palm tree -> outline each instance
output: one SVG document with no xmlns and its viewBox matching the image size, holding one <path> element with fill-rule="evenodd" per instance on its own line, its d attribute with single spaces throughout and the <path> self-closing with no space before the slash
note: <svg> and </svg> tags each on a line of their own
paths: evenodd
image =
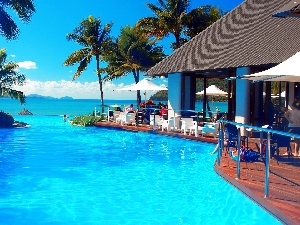
<svg viewBox="0 0 300 225">
<path fill-rule="evenodd" d="M 18 72 L 17 73 L 18 65 L 16 62 L 8 62 L 6 63 L 7 54 L 6 53 L 6 49 L 0 49 L 0 96 L 3 97 L 8 96 L 15 99 L 20 100 L 21 104 L 25 103 L 25 95 L 21 92 L 13 89 L 14 84 L 15 85 L 23 85 L 25 81 L 26 76 L 22 74 Z"/>
<path fill-rule="evenodd" d="M 190 4 L 190 0 L 158 0 L 159 6 L 149 3 L 147 5 L 152 12 L 154 13 L 154 17 L 148 17 L 140 19 L 137 24 L 144 33 L 151 36 L 161 39 L 171 34 L 175 37 L 175 42 L 171 44 L 172 49 L 174 50 L 178 48 L 184 44 L 188 40 L 182 36 L 185 34 L 190 38 L 207 27 L 209 25 L 221 17 L 222 13 L 215 7 L 206 6 L 204 7 L 200 7 L 189 12 L 188 11 Z M 190 33 L 187 29 L 191 28 Z M 194 28 L 198 27 L 196 31 Z"/>
<path fill-rule="evenodd" d="M 74 29 L 73 33 L 67 35 L 67 39 L 68 41 L 72 40 L 84 47 L 72 53 L 68 57 L 64 63 L 65 66 L 70 66 L 74 65 L 78 63 L 79 65 L 73 77 L 73 81 L 80 76 L 83 71 L 85 70 L 92 59 L 94 56 L 96 60 L 96 72 L 98 79 L 100 90 L 101 101 L 102 109 L 102 113 L 104 113 L 103 83 L 101 75 L 102 70 L 100 68 L 100 61 L 108 46 L 111 41 L 110 33 L 111 31 L 112 23 L 107 24 L 103 27 L 99 18 L 97 19 L 92 16 L 87 17 L 89 18 L 83 20 L 78 27 Z"/>
<path fill-rule="evenodd" d="M 120 36 L 112 43 L 110 51 L 107 51 L 104 56 L 104 60 L 109 64 L 104 70 L 108 75 L 104 78 L 107 80 L 111 80 L 119 78 L 124 76 L 128 74 L 128 73 L 132 73 L 134 78 L 135 83 L 139 83 L 139 75 L 141 71 L 145 71 L 153 66 L 165 57 L 163 50 L 161 46 L 156 46 L 156 41 L 152 40 L 144 35 L 137 27 L 125 26 L 127 27 L 122 28 Z M 141 101 L 140 91 L 137 91 L 137 104 L 139 105 Z"/>
<path fill-rule="evenodd" d="M 186 25 L 187 29 L 184 30 L 184 34 L 190 39 L 197 35 L 199 33 L 206 29 L 209 26 L 224 15 L 224 12 L 218 8 L 213 6 L 205 5 L 207 6 L 202 6 L 197 8 L 190 11 L 185 18 L 184 24 Z"/>
<path fill-rule="evenodd" d="M 11 16 L 8 14 L 6 10 L 11 11 L 15 11 L 22 22 L 29 22 L 33 13 L 35 12 L 35 8 L 34 5 L 33 0 L 1 0 L 0 3 L 0 33 L 8 40 L 15 39 L 17 38 L 20 31 L 18 27 Z"/>
</svg>

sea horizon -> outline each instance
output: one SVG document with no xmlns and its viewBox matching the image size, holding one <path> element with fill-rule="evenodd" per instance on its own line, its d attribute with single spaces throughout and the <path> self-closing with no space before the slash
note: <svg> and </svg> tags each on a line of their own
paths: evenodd
<svg viewBox="0 0 300 225">
<path fill-rule="evenodd" d="M 85 99 L 63 98 L 36 98 L 27 98 L 25 104 L 22 104 L 17 100 L 9 98 L 0 98 L 0 110 L 10 114 L 13 116 L 18 115 L 24 108 L 30 112 L 34 115 L 39 116 L 58 116 L 67 115 L 70 117 L 74 116 L 90 114 L 95 111 L 101 111 L 101 99 Z M 104 102 L 105 107 L 104 109 L 107 113 L 108 107 L 112 108 L 113 105 L 117 105 L 122 108 L 128 105 L 133 104 L 136 108 L 136 99 L 130 100 L 123 100 L 105 99 Z M 210 106 L 212 110 L 216 107 L 223 112 L 227 112 L 227 102 L 213 102 L 213 105 L 210 101 Z M 201 111 L 202 109 L 202 102 L 196 102 L 196 110 Z M 160 102 L 167 105 L 167 101 L 155 101 L 156 104 Z"/>
</svg>

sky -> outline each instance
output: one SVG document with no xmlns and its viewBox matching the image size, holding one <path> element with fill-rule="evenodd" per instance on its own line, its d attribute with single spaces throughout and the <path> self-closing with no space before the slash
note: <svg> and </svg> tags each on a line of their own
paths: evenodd
<svg viewBox="0 0 300 225">
<path fill-rule="evenodd" d="M 141 18 L 153 15 L 151 11 L 145 4 L 150 3 L 157 4 L 157 0 L 128 0 L 124 1 L 118 0 L 111 1 L 103 0 L 54 0 L 50 1 L 38 0 L 34 0 L 36 12 L 33 15 L 29 23 L 23 24 L 13 13 L 9 13 L 20 28 L 20 34 L 18 39 L 9 41 L 0 35 L 0 48 L 5 48 L 8 56 L 7 61 L 13 61 L 19 63 L 19 72 L 25 74 L 27 79 L 25 85 L 15 87 L 16 90 L 23 91 L 25 95 L 36 94 L 58 98 L 68 96 L 78 99 L 100 99 L 99 85 L 97 77 L 95 73 L 96 64 L 92 61 L 87 68 L 78 79 L 72 81 L 73 76 L 78 66 L 63 66 L 63 63 L 71 53 L 83 47 L 71 41 L 67 41 L 66 35 L 72 32 L 80 23 L 84 19 L 91 15 L 101 20 L 102 24 L 113 23 L 111 35 L 117 37 L 120 33 L 120 29 L 128 25 L 132 26 Z M 116 89 L 126 86 L 134 84 L 133 74 L 129 74 L 123 78 L 104 83 L 103 87 L 104 95 L 104 99 L 114 99 L 118 100 L 127 99 L 136 99 L 136 93 L 131 91 L 116 91 Z M 191 9 L 205 5 L 217 6 L 224 11 L 229 11 L 241 4 L 244 0 L 191 0 Z M 168 39 L 160 42 L 159 45 L 162 45 L 167 55 L 172 53 L 169 47 L 170 41 L 174 41 L 170 36 Z M 157 78 L 151 81 L 158 85 L 167 86 L 167 78 Z M 141 74 L 140 79 L 145 78 Z M 147 92 L 151 94 L 155 93 Z"/>
</svg>

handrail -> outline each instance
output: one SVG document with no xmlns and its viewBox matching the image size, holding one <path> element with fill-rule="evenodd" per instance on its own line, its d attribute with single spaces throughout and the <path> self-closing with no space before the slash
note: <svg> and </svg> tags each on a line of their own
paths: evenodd
<svg viewBox="0 0 300 225">
<path fill-rule="evenodd" d="M 247 128 L 249 131 L 249 129 L 252 130 L 260 131 L 268 133 L 272 133 L 281 135 L 288 136 L 300 139 L 300 135 L 299 135 L 292 133 L 276 130 L 274 129 L 266 128 L 255 126 L 250 125 L 241 123 L 234 122 L 222 119 L 219 119 L 218 122 L 231 124 L 234 125 Z"/>
<path fill-rule="evenodd" d="M 265 162 L 265 198 L 269 196 L 269 176 L 270 170 L 269 166 L 270 154 L 270 138 L 271 134 L 275 134 L 287 136 L 300 139 L 300 135 L 282 131 L 262 127 L 254 126 L 246 124 L 229 121 L 222 118 L 217 121 L 220 123 L 219 130 L 219 136 L 218 143 L 219 147 L 218 156 L 217 162 L 218 160 L 218 164 L 220 167 L 220 159 L 222 155 L 222 151 L 224 146 L 224 124 L 230 124 L 235 125 L 238 129 L 238 147 L 237 145 L 238 151 L 237 164 L 236 179 L 240 179 L 240 143 L 241 137 L 240 128 L 243 127 L 247 129 L 248 130 L 252 130 L 259 131 L 260 133 L 260 150 L 262 146 L 263 134 L 263 133 L 267 133 L 266 153 Z"/>
</svg>

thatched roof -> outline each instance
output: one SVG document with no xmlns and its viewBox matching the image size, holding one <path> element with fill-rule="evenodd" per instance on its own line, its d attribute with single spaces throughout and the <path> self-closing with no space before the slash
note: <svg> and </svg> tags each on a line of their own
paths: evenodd
<svg viewBox="0 0 300 225">
<path fill-rule="evenodd" d="M 244 2 L 188 42 L 169 56 L 147 71 L 147 75 L 153 76 L 181 72 L 194 72 L 250 66 L 277 64 L 289 58 L 300 50 L 300 18 L 282 18 L 272 17 L 273 14 L 282 8 L 285 4 L 289 3 L 289 0 L 246 0 Z"/>
</svg>

